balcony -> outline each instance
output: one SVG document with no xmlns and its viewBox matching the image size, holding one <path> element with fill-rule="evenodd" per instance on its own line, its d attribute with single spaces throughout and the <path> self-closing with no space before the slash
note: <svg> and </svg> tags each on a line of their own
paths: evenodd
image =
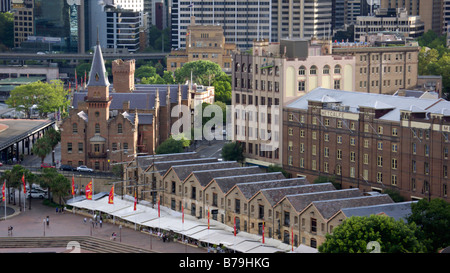
<svg viewBox="0 0 450 273">
<path fill-rule="evenodd" d="M 107 157 L 107 153 L 105 152 L 88 152 L 88 156 L 91 158 L 105 158 Z"/>
</svg>

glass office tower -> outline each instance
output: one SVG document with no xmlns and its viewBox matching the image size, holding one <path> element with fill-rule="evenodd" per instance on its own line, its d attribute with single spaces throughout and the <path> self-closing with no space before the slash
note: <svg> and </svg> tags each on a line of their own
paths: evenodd
<svg viewBox="0 0 450 273">
<path fill-rule="evenodd" d="M 34 3 L 35 37 L 46 37 L 42 39 L 43 43 L 48 43 L 49 49 L 58 51 L 71 52 L 78 52 L 78 40 L 79 36 L 78 25 L 78 6 L 74 5 L 69 5 L 67 1 L 55 0 L 35 0 Z"/>
</svg>

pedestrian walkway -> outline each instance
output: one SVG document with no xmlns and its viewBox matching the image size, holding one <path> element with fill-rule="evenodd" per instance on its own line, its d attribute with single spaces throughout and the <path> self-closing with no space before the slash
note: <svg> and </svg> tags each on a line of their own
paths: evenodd
<svg viewBox="0 0 450 273">
<path fill-rule="evenodd" d="M 108 222 L 104 222 L 101 227 L 97 225 L 93 228 L 87 223 L 83 223 L 84 216 L 79 215 L 71 212 L 57 213 L 56 209 L 43 205 L 41 200 L 32 200 L 31 210 L 27 205 L 27 210 L 5 220 L 1 218 L 0 225 L 0 237 L 8 237 L 8 227 L 12 225 L 13 229 L 12 236 L 21 237 L 61 236 L 92 236 L 106 240 L 110 240 L 113 232 L 117 234 L 116 241 L 141 248 L 163 253 L 206 253 L 207 250 L 190 245 L 186 245 L 176 242 L 164 242 L 157 237 L 126 227 L 119 229 L 119 226 Z M 47 226 L 46 219 L 48 215 L 49 223 Z M 3 209 L 3 202 L 0 206 Z"/>
</svg>

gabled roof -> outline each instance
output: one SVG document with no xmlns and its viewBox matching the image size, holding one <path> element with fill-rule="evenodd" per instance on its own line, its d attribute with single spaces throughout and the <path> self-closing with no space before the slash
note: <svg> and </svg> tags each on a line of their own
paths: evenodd
<svg viewBox="0 0 450 273">
<path fill-rule="evenodd" d="M 308 181 L 303 177 L 299 177 L 295 178 L 291 178 L 289 179 L 285 178 L 276 180 L 264 181 L 254 182 L 240 183 L 236 184 L 236 186 L 243 194 L 248 200 L 253 197 L 256 193 L 262 189 L 269 188 L 286 186 L 290 186 L 303 185 L 308 184 Z"/>
<path fill-rule="evenodd" d="M 264 181 L 268 181 L 278 179 L 285 179 L 284 175 L 280 172 L 273 172 L 271 173 L 261 173 L 246 175 L 236 175 L 224 177 L 218 177 L 214 178 L 214 180 L 222 191 L 223 193 L 227 193 L 231 189 L 237 184 L 240 183 L 251 182 Z"/>
<path fill-rule="evenodd" d="M 257 174 L 262 172 L 262 171 L 259 167 L 255 166 L 245 167 L 239 167 L 241 166 L 234 168 L 218 169 L 214 170 L 202 170 L 192 171 L 192 173 L 185 179 L 189 179 L 190 178 L 188 177 L 195 176 L 199 182 L 203 187 L 207 186 L 209 182 L 215 178 L 224 177 L 226 177 L 230 175 L 252 175 Z"/>
<path fill-rule="evenodd" d="M 189 159 L 177 160 L 171 161 L 167 161 L 155 162 L 148 166 L 147 171 L 150 167 L 154 166 L 155 171 L 159 172 L 161 176 L 164 176 L 166 172 L 170 169 L 170 167 L 178 165 L 185 165 L 188 163 L 194 164 L 207 163 L 214 162 L 218 162 L 217 158 L 193 158 Z"/>
<path fill-rule="evenodd" d="M 239 163 L 235 161 L 227 161 L 223 162 L 215 162 L 209 163 L 195 164 L 181 165 L 177 166 L 173 166 L 167 171 L 165 175 L 167 175 L 171 169 L 172 170 L 173 170 L 181 181 L 183 181 L 189 176 L 192 171 L 199 170 L 210 170 L 228 168 L 232 168 L 239 167 Z"/>
<path fill-rule="evenodd" d="M 356 216 L 366 216 L 383 214 L 392 217 L 396 220 L 402 219 L 406 219 L 411 213 L 411 204 L 418 201 L 411 201 L 409 202 L 405 202 L 384 204 L 368 206 L 357 207 L 345 208 L 341 209 L 342 213 L 347 217 Z"/>
<path fill-rule="evenodd" d="M 137 157 L 139 166 L 143 169 L 147 169 L 149 167 L 153 164 L 157 164 L 161 162 L 165 162 L 170 161 L 182 159 L 185 160 L 189 160 L 197 158 L 199 158 L 199 154 L 195 152 L 187 152 L 185 153 L 161 154 L 139 156 Z"/>
<path fill-rule="evenodd" d="M 373 196 L 365 196 L 348 198 L 328 200 L 317 201 L 313 201 L 310 205 L 314 205 L 319 212 L 323 217 L 325 219 L 329 219 L 343 208 L 356 207 L 370 206 L 382 204 L 394 203 L 388 195 L 384 194 L 383 195 Z"/>
<path fill-rule="evenodd" d="M 347 189 L 339 190 L 334 189 L 317 192 L 312 191 L 308 193 L 296 194 L 286 195 L 286 199 L 290 202 L 296 211 L 300 213 L 302 211 L 310 204 L 314 201 L 328 200 L 332 200 L 341 198 L 358 197 L 363 195 L 361 191 L 356 188 L 351 189 Z"/>
<path fill-rule="evenodd" d="M 261 194 L 263 194 L 272 206 L 274 206 L 287 195 L 309 193 L 313 192 L 332 191 L 336 190 L 332 183 L 324 183 L 320 184 L 313 184 L 301 185 L 282 187 L 268 188 L 260 190 Z"/>
</svg>

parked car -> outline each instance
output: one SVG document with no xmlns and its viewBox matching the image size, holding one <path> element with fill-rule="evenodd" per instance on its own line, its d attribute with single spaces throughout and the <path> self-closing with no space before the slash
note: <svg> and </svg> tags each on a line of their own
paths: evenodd
<svg viewBox="0 0 450 273">
<path fill-rule="evenodd" d="M 77 167 L 77 171 L 82 172 L 93 172 L 93 169 L 89 168 L 86 166 L 82 165 L 82 166 Z"/>
<path fill-rule="evenodd" d="M 32 191 L 37 191 L 44 192 L 45 194 L 49 191 L 46 189 L 41 188 L 41 186 L 37 184 L 32 184 Z M 28 184 L 26 187 L 27 192 L 29 192 L 29 189 L 30 191 Z"/>
<path fill-rule="evenodd" d="M 77 169 L 69 165 L 61 165 L 60 168 L 60 170 L 67 171 L 74 171 Z"/>
<path fill-rule="evenodd" d="M 47 197 L 47 193 L 43 191 L 35 189 L 32 189 L 31 192 L 28 193 L 28 197 L 36 198 L 40 198 L 42 199 Z"/>
<path fill-rule="evenodd" d="M 41 166 L 41 168 L 54 168 L 56 167 L 48 163 L 42 163 Z"/>
</svg>

